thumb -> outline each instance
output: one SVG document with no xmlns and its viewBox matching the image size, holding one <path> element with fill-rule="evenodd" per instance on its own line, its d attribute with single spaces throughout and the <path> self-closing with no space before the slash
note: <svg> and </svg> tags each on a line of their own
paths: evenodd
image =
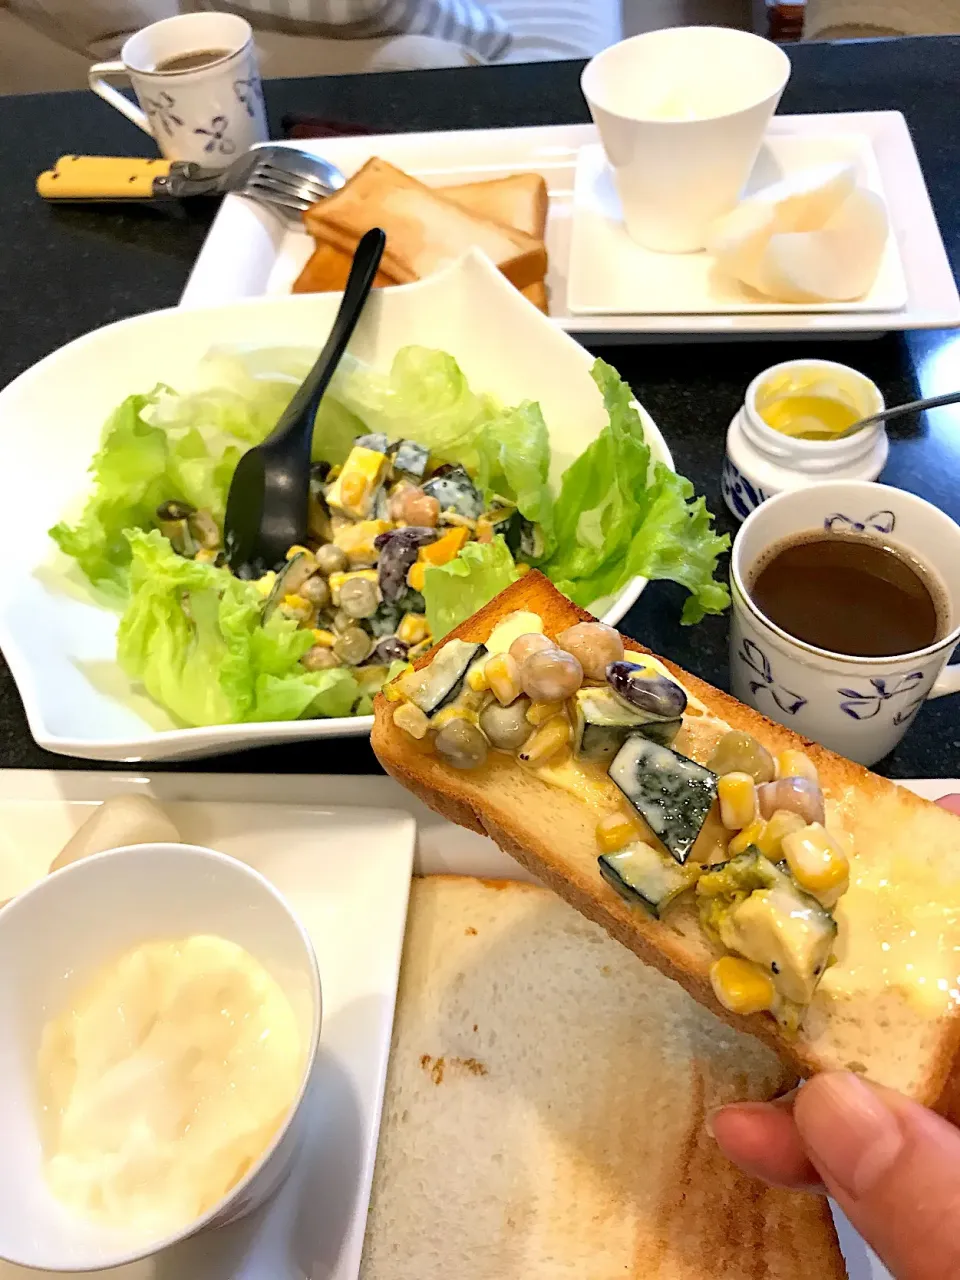
<svg viewBox="0 0 960 1280">
<path fill-rule="evenodd" d="M 794 1106 L 794 1117 L 803 1145 L 827 1187 L 851 1221 L 876 1250 L 898 1280 L 953 1280 L 960 1275 L 960 1132 L 942 1118 L 890 1090 L 871 1086 L 851 1073 L 818 1075 L 800 1090 Z"/>
</svg>

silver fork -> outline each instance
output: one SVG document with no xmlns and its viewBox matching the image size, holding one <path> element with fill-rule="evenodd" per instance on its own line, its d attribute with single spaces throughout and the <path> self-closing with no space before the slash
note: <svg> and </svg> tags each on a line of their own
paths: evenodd
<svg viewBox="0 0 960 1280">
<path fill-rule="evenodd" d="M 214 195 L 233 192 L 279 208 L 289 215 L 298 215 L 343 186 L 346 179 L 337 167 L 320 157 L 296 148 L 271 144 L 258 144 L 236 160 L 226 169 L 217 173 L 205 172 L 194 164 L 174 164 L 168 175 L 155 179 L 154 196 L 186 197 L 198 195 Z"/>
</svg>

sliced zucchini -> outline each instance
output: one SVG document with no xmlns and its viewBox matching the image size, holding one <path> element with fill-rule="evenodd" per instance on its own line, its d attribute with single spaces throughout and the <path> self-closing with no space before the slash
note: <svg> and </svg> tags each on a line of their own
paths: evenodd
<svg viewBox="0 0 960 1280">
<path fill-rule="evenodd" d="M 477 520 L 483 513 L 483 500 L 479 491 L 464 467 L 454 464 L 433 477 L 423 485 L 423 492 L 437 499 L 440 505 L 441 512 L 452 511 L 469 520 Z"/>
<path fill-rule="evenodd" d="M 388 447 L 388 438 L 386 434 L 374 432 L 358 436 L 353 440 L 353 445 L 361 447 L 379 453 L 387 453 Z"/>
<path fill-rule="evenodd" d="M 837 933 L 837 923 L 815 898 L 805 893 L 788 875 L 753 848 L 726 863 L 710 868 L 700 877 L 697 888 L 701 923 L 704 931 L 727 949 L 766 967 L 778 992 L 786 1001 L 805 1006 L 809 1003 L 827 966 Z"/>
<path fill-rule="evenodd" d="M 430 718 L 456 699 L 462 688 L 466 674 L 472 663 L 485 654 L 485 647 L 481 644 L 466 642 L 458 639 L 447 641 L 430 664 L 401 678 L 397 686 L 398 690 Z"/>
<path fill-rule="evenodd" d="M 680 721 L 674 722 L 671 736 L 654 736 L 649 730 L 660 731 L 663 727 L 662 722 L 654 722 L 649 714 L 628 706 L 607 687 L 583 687 L 575 694 L 573 709 L 574 730 L 573 741 L 575 754 L 581 758 L 597 762 L 611 761 L 630 734 L 637 733 L 658 741 L 672 741 L 679 729 Z"/>
<path fill-rule="evenodd" d="M 677 862 L 682 864 L 688 856 L 713 805 L 716 796 L 717 778 L 711 771 L 667 747 L 633 733 L 624 743 L 609 766 L 608 774 Z"/>
<path fill-rule="evenodd" d="M 701 869 L 697 864 L 678 865 L 674 860 L 645 843 L 636 842 L 615 853 L 601 856 L 598 861 L 601 876 L 629 902 L 641 904 L 658 917 L 672 901 L 695 883 Z"/>
<path fill-rule="evenodd" d="M 263 608 L 262 621 L 266 622 L 287 595 L 297 594 L 299 590 L 316 571 L 316 564 L 312 555 L 305 552 L 299 552 L 288 560 L 278 572 L 272 588 Z"/>
<path fill-rule="evenodd" d="M 426 474 L 429 461 L 429 450 L 415 441 L 409 440 L 400 440 L 392 453 L 392 459 L 394 470 L 420 482 Z"/>
</svg>

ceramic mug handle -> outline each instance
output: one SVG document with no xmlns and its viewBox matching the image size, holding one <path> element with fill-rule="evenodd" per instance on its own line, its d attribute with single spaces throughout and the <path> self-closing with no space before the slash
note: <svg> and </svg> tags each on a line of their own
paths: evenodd
<svg viewBox="0 0 960 1280">
<path fill-rule="evenodd" d="M 152 136 L 152 130 L 146 114 L 108 81 L 107 77 L 114 77 L 129 80 L 129 72 L 122 61 L 108 61 L 91 65 L 88 74 L 90 88 L 98 95 L 146 133 Z"/>
<path fill-rule="evenodd" d="M 960 692 L 960 663 L 946 666 L 936 680 L 927 696 L 929 700 L 951 694 Z"/>
</svg>

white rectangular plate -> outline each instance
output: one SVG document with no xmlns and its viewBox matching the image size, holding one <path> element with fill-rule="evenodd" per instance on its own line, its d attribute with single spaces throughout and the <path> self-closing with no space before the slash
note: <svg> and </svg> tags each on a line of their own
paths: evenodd
<svg viewBox="0 0 960 1280">
<path fill-rule="evenodd" d="M 219 849 L 259 869 L 284 895 L 307 928 L 317 955 L 324 1002 L 320 1047 L 311 1093 L 304 1105 L 311 1109 L 307 1138 L 289 1178 L 273 1201 L 234 1226 L 203 1233 L 160 1255 L 110 1272 L 86 1273 L 118 1280 L 277 1280 L 295 1275 L 306 1280 L 357 1280 L 381 1114 L 415 840 L 415 823 L 409 814 L 388 809 L 330 807 L 302 778 L 301 803 L 262 803 L 273 798 L 270 778 L 248 785 L 238 776 L 230 787 L 161 786 L 167 810 L 186 840 Z M 90 802 L 120 791 L 157 791 L 143 778 L 83 777 L 79 786 L 56 775 L 4 773 L 0 773 L 0 896 L 6 898 L 40 877 L 57 851 L 92 810 Z M 54 1275 L 0 1263 L 1 1280 Z"/>
<path fill-rule="evenodd" d="M 770 135 L 865 135 L 876 156 L 907 283 L 907 305 L 889 312 L 719 315 L 572 315 L 568 307 L 567 286 L 575 167 L 579 148 L 599 142 L 593 125 L 572 125 L 328 139 L 297 143 L 326 157 L 350 175 L 375 153 L 433 185 L 469 182 L 527 171 L 542 173 L 548 185 L 550 205 L 546 239 L 551 263 L 547 277 L 552 317 L 566 330 L 612 342 L 679 334 L 717 339 L 805 333 L 850 336 L 894 330 L 960 327 L 960 300 L 906 122 L 900 112 L 865 112 L 774 117 Z M 200 306 L 253 296 L 287 293 L 309 256 L 313 242 L 302 229 L 243 197 L 226 196 L 182 295 L 181 305 Z"/>
<path fill-rule="evenodd" d="M 678 254 L 655 253 L 630 238 L 624 224 L 614 173 L 600 144 L 581 148 L 576 169 L 570 257 L 568 303 L 574 314 L 705 314 L 899 311 L 907 302 L 907 288 L 895 234 L 889 235 L 874 284 L 864 297 L 855 302 L 785 303 L 764 297 L 718 269 L 714 259 L 706 252 Z M 864 134 L 809 134 L 799 131 L 792 134 L 771 133 L 767 137 L 744 191 L 748 195 L 805 169 L 840 162 L 854 165 L 858 183 L 886 200 L 879 167 L 869 138 Z"/>
<path fill-rule="evenodd" d="M 210 774 L 183 771 L 154 774 L 0 770 L 0 900 L 34 882 L 96 802 L 116 793 L 149 793 L 168 808 L 185 838 L 212 845 L 252 863 L 278 885 L 307 923 L 317 948 L 325 1005 L 321 1046 L 330 1103 L 315 1134 L 313 1179 L 296 1173 L 274 1202 L 242 1224 L 202 1236 L 161 1257 L 98 1276 L 125 1280 L 356 1280 L 373 1168 L 409 885 L 411 828 L 404 824 L 387 857 L 371 862 L 371 841 L 357 845 L 358 829 L 349 827 L 350 810 L 326 806 L 357 806 L 368 817 L 388 824 L 400 815 L 369 810 L 371 804 L 404 811 L 417 822 L 413 873 L 533 879 L 490 840 L 445 821 L 385 776 Z M 891 1280 L 887 1272 L 833 1205 L 850 1280 Z M 960 780 L 926 779 L 901 783 L 930 800 L 960 789 Z M 332 886 L 362 892 L 363 911 L 346 909 L 338 920 Z M 34 1280 L 43 1274 L 0 1263 L 0 1280 Z M 337 997 L 350 986 L 366 996 Z"/>
</svg>

